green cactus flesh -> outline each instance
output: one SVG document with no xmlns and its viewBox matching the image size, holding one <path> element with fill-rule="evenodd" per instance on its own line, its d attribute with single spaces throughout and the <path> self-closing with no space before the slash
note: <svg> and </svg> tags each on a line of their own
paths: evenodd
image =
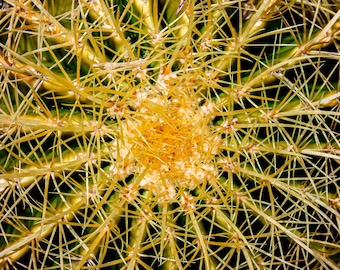
<svg viewBox="0 0 340 270">
<path fill-rule="evenodd" d="M 338 269 L 340 258 L 340 135 L 339 77 L 340 49 L 340 14 L 338 1 L 216 0 L 119 0 L 66 1 L 20 0 L 1 0 L 0 8 L 0 269 L 303 269 Z"/>
</svg>

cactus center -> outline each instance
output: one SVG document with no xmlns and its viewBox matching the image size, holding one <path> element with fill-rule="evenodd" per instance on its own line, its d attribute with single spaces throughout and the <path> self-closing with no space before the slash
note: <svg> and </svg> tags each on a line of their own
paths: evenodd
<svg viewBox="0 0 340 270">
<path fill-rule="evenodd" d="M 150 191 L 161 200 L 171 200 L 176 198 L 176 189 L 193 189 L 204 182 L 216 177 L 218 173 L 214 160 L 219 151 L 220 137 L 214 130 L 212 123 L 216 109 L 213 102 L 197 96 L 195 87 L 186 82 L 180 81 L 174 74 L 165 76 L 160 76 L 154 86 L 137 89 L 135 94 L 128 102 L 129 106 L 133 108 L 133 112 L 127 117 L 121 121 L 121 134 L 113 144 L 116 162 L 113 169 L 124 177 L 128 175 L 133 175 L 139 186 Z"/>
</svg>

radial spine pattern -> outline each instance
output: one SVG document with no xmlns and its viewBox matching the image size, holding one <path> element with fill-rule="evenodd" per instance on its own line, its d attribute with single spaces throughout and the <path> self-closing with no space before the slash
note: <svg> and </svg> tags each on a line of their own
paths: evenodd
<svg viewBox="0 0 340 270">
<path fill-rule="evenodd" d="M 216 0 L 80 0 L 76 1 L 56 0 L 2 0 L 0 7 L 0 269 L 7 269 L 249 269 L 338 269 L 340 262 L 340 135 L 340 93 L 339 89 L 340 37 L 340 6 L 338 1 Z"/>
</svg>

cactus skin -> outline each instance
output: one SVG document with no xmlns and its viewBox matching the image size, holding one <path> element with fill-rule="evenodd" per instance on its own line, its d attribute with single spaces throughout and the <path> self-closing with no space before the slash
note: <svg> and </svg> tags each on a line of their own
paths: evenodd
<svg viewBox="0 0 340 270">
<path fill-rule="evenodd" d="M 340 12 L 337 1 L 283 1 L 269 0 L 229 1 L 215 0 L 197 1 L 161 0 L 23 1 L 2 0 L 0 4 L 0 262 L 0 269 L 295 269 L 338 269 L 340 250 L 340 148 L 339 69 Z"/>
</svg>

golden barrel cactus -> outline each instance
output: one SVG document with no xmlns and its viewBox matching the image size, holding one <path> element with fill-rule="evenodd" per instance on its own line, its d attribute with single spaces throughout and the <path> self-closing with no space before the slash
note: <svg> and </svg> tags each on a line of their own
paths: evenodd
<svg viewBox="0 0 340 270">
<path fill-rule="evenodd" d="M 233 1 L 217 0 L 1 0 L 0 8 L 0 269 L 9 269 L 263 269 L 338 269 L 340 252 L 340 135 L 339 79 L 340 47 L 340 1 L 322 0 L 237 0 Z"/>
</svg>

